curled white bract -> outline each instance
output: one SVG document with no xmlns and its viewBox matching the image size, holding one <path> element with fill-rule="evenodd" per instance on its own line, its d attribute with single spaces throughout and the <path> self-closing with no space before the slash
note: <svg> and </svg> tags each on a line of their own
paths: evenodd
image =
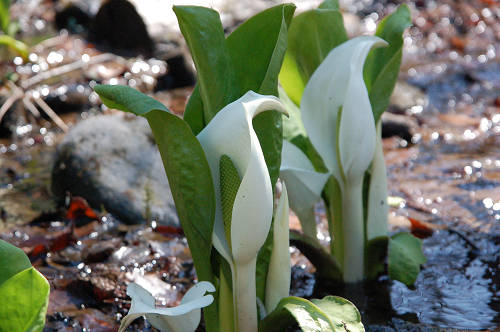
<svg viewBox="0 0 500 332">
<path fill-rule="evenodd" d="M 316 238 L 316 225 L 314 213 L 314 206 L 321 198 L 321 193 L 330 175 L 329 173 L 322 173 L 316 172 L 311 162 L 301 150 L 293 144 L 287 141 L 283 141 L 282 160 L 280 170 L 280 177 L 285 183 L 289 190 L 289 195 L 290 207 L 298 216 L 304 233 L 312 238 Z"/>
<path fill-rule="evenodd" d="M 287 113 L 279 99 L 273 96 L 264 96 L 248 90 L 244 96 L 223 108 L 197 136 L 206 155 L 210 168 L 215 189 L 216 207 L 214 226 L 212 241 L 215 248 L 226 259 L 230 266 L 232 274 L 233 305 L 235 330 L 239 332 L 258 332 L 258 317 L 256 307 L 256 290 L 255 279 L 257 254 L 264 243 L 270 230 L 273 212 L 273 193 L 269 174 L 261 146 L 252 125 L 253 118 L 260 113 L 269 110 L 274 110 Z M 219 165 L 221 157 L 225 155 L 230 158 L 241 180 L 232 208 L 230 227 L 230 237 L 231 249 L 227 240 L 223 219 Z"/>
<path fill-rule="evenodd" d="M 252 126 L 252 119 L 261 112 L 271 110 L 286 112 L 280 100 L 273 96 L 264 96 L 249 90 L 244 96 L 223 108 L 197 136 L 206 155 L 211 171 L 216 193 L 216 209 L 213 238 L 213 245 L 230 264 L 235 261 L 246 263 L 254 258 L 265 241 L 270 228 L 273 210 L 273 197 L 269 174 L 258 138 Z M 242 180 L 233 205 L 231 227 L 231 238 L 232 248 L 230 248 L 226 239 L 222 217 L 222 212 L 220 190 L 219 162 L 222 155 L 226 155 L 230 158 L 237 170 Z"/>
<path fill-rule="evenodd" d="M 366 57 L 372 48 L 387 45 L 386 41 L 374 36 L 361 36 L 352 39 L 333 49 L 314 72 L 306 86 L 301 101 L 301 113 L 304 126 L 312 143 L 323 159 L 327 167 L 341 185 L 348 181 L 358 180 L 365 172 L 373 159 L 376 141 L 376 131 L 368 93 L 363 78 L 363 68 Z"/>
<path fill-rule="evenodd" d="M 207 292 L 215 292 L 215 288 L 210 282 L 202 281 L 192 287 L 184 296 L 179 306 L 168 308 L 157 308 L 155 304 L 155 299 L 147 290 L 135 283 L 130 283 L 127 288 L 127 295 L 131 297 L 132 301 L 130 309 L 128 313 L 122 320 L 118 332 L 123 332 L 137 318 L 141 316 L 145 316 L 149 323 L 162 332 L 194 332 L 200 323 L 201 315 L 201 308 L 211 305 L 214 300 L 213 295 L 206 295 Z"/>
</svg>

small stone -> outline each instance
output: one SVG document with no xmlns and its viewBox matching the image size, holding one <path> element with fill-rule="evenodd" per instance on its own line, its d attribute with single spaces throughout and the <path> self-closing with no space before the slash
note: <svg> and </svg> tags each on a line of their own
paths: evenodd
<svg viewBox="0 0 500 332">
<path fill-rule="evenodd" d="M 153 220 L 164 225 L 179 226 L 177 214 L 160 155 L 146 120 L 138 117 L 116 114 L 95 116 L 80 122 L 68 132 L 58 147 L 52 172 L 52 192 L 62 200 L 68 192 L 75 196 L 82 196 L 95 209 L 99 211 L 105 209 L 123 222 L 130 224 L 138 224 Z"/>
</svg>

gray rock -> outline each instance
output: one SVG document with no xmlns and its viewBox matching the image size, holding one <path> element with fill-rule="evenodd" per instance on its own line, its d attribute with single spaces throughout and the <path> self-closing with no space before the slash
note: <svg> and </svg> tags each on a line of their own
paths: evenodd
<svg viewBox="0 0 500 332">
<path fill-rule="evenodd" d="M 52 173 L 52 192 L 61 198 L 69 191 L 72 195 L 84 197 L 95 209 L 104 208 L 125 223 L 134 224 L 142 223 L 151 218 L 162 224 L 179 226 L 179 223 L 168 182 L 159 153 L 146 120 L 138 117 L 122 114 L 100 115 L 80 122 L 69 131 L 58 147 Z"/>
</svg>

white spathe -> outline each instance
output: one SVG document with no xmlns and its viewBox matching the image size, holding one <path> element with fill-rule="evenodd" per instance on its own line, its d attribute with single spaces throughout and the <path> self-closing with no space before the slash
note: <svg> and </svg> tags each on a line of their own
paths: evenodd
<svg viewBox="0 0 500 332">
<path fill-rule="evenodd" d="M 267 313 L 271 313 L 276 307 L 280 300 L 285 297 L 289 296 L 291 277 L 291 264 L 289 238 L 289 206 L 287 189 L 285 184 L 283 184 L 281 196 L 278 203 L 275 216 L 273 228 L 273 244 L 266 284 L 266 290 L 265 305 Z"/>
<path fill-rule="evenodd" d="M 201 308 L 211 305 L 214 300 L 213 295 L 204 295 L 208 292 L 216 292 L 215 288 L 210 282 L 202 281 L 190 288 L 181 301 L 180 305 L 176 307 L 166 308 L 156 308 L 155 299 L 147 290 L 135 283 L 130 283 L 127 288 L 127 295 L 131 297 L 132 301 L 130 309 L 128 313 L 122 320 L 118 332 L 123 332 L 137 318 L 141 316 L 145 316 L 149 323 L 162 332 L 194 332 L 200 323 L 201 315 Z"/>
<path fill-rule="evenodd" d="M 314 72 L 306 86 L 301 101 L 302 120 L 311 142 L 322 158 L 326 166 L 336 179 L 341 189 L 342 206 L 340 223 L 342 247 L 335 251 L 335 255 L 342 265 L 344 282 L 360 282 L 364 276 L 365 232 L 363 205 L 363 177 L 373 160 L 377 141 L 377 135 L 371 106 L 367 89 L 363 77 L 363 69 L 365 60 L 371 48 L 388 45 L 385 41 L 375 36 L 361 36 L 343 43 L 332 50 Z"/>
<path fill-rule="evenodd" d="M 255 278 L 256 260 L 258 252 L 264 243 L 270 230 L 273 212 L 273 194 L 270 179 L 261 146 L 252 125 L 252 119 L 261 112 L 275 110 L 286 114 L 286 109 L 277 97 L 260 95 L 252 91 L 249 91 L 239 99 L 229 104 L 219 111 L 209 123 L 197 136 L 206 155 L 212 175 L 216 197 L 216 207 L 213 237 L 213 245 L 228 262 L 231 268 L 233 281 L 233 296 L 236 330 L 240 332 L 257 332 L 258 326 L 256 304 L 256 293 Z M 219 166 L 220 160 L 222 155 L 227 155 L 233 163 L 239 174 L 241 181 L 233 206 L 230 235 L 232 248 L 229 247 L 224 228 L 222 215 Z"/>
<path fill-rule="evenodd" d="M 314 211 L 314 206 L 321 198 L 321 193 L 330 175 L 329 173 L 322 173 L 316 172 L 313 165 L 304 153 L 297 147 L 293 143 L 283 140 L 282 159 L 280 170 L 280 176 L 289 189 L 289 198 L 291 209 L 296 213 L 300 220 L 303 232 L 311 238 L 316 239 L 316 225 Z"/>
<path fill-rule="evenodd" d="M 363 78 L 363 67 L 367 54 L 372 48 L 387 45 L 386 41 L 374 36 L 362 36 L 352 39 L 333 49 L 314 72 L 306 86 L 301 101 L 301 111 L 303 123 L 312 143 L 323 159 L 327 167 L 335 177 L 342 187 L 346 180 L 357 180 L 366 170 L 373 159 L 376 140 L 376 131 L 368 93 Z"/>
</svg>

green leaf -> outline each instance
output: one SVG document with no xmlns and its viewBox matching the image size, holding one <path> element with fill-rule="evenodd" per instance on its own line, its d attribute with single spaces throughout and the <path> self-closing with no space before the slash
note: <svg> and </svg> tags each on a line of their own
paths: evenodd
<svg viewBox="0 0 500 332">
<path fill-rule="evenodd" d="M 285 4 L 270 8 L 252 17 L 235 30 L 227 39 L 229 51 L 231 55 L 238 80 L 242 84 L 238 95 L 242 95 L 250 89 L 261 94 L 278 96 L 278 77 L 282 64 L 287 45 L 288 27 L 292 19 L 296 7 L 291 4 Z M 279 169 L 281 162 L 282 136 L 282 129 L 281 114 L 276 112 L 265 112 L 258 115 L 252 122 L 262 148 L 271 179 L 273 187 L 279 175 Z"/>
<path fill-rule="evenodd" d="M 206 57 L 206 48 L 221 48 L 218 52 L 213 51 L 212 57 L 220 57 L 226 60 L 218 61 L 211 59 L 214 64 L 221 62 L 231 63 L 221 69 L 221 80 L 227 80 L 235 77 L 238 84 L 234 83 L 230 84 L 231 92 L 217 91 L 216 95 L 222 93 L 231 96 L 214 114 L 227 104 L 237 99 L 249 90 L 264 94 L 278 95 L 277 88 L 278 76 L 282 63 L 287 44 L 287 27 L 290 23 L 295 9 L 295 5 L 285 4 L 270 8 L 252 17 L 241 25 L 228 37 L 225 45 L 220 40 L 220 31 L 213 30 L 203 31 L 204 39 L 195 34 L 188 35 L 183 31 L 186 39 L 190 39 L 193 45 L 203 44 L 203 47 L 189 47 L 196 64 L 196 59 Z M 281 115 L 275 112 L 264 112 L 256 117 L 253 122 L 254 126 L 263 150 L 273 185 L 276 181 L 279 173 L 282 132 Z M 196 135 L 208 123 L 212 116 L 207 116 L 205 96 L 207 87 L 200 83 L 204 72 L 200 72 L 201 65 L 197 65 L 199 83 L 191 96 L 185 111 L 184 117 Z M 191 25 L 198 27 L 205 23 L 196 23 L 192 22 Z M 188 17 L 193 21 L 199 19 L 193 15 Z M 202 44 L 205 40 L 212 40 L 212 43 Z M 218 87 L 209 85 L 210 90 Z M 215 17 L 212 24 L 221 25 L 215 22 Z M 196 53 L 203 53 L 200 57 Z M 218 77 L 213 73 L 211 77 Z M 228 53 L 230 58 L 226 59 Z"/>
<path fill-rule="evenodd" d="M 346 299 L 336 296 L 327 296 L 322 299 L 312 299 L 311 301 L 327 314 L 332 322 L 335 326 L 335 331 L 364 332 L 364 327 L 361 320 L 361 315 L 355 305 Z"/>
<path fill-rule="evenodd" d="M 0 45 L 4 45 L 6 46 L 19 55 L 25 59 L 27 59 L 29 54 L 29 48 L 26 44 L 7 35 L 0 35 Z"/>
<path fill-rule="evenodd" d="M 347 300 L 336 296 L 327 296 L 320 300 L 314 299 L 310 301 L 296 297 L 287 297 L 282 299 L 275 310 L 268 315 L 260 322 L 259 331 L 264 332 L 285 331 L 296 321 L 303 332 L 364 332 L 364 329 L 359 312 L 355 306 Z"/>
<path fill-rule="evenodd" d="M 374 238 L 367 242 L 365 257 L 365 276 L 369 279 L 373 279 L 380 273 L 384 271 L 385 267 L 385 261 L 387 256 L 388 248 L 388 244 L 389 238 L 385 236 Z"/>
<path fill-rule="evenodd" d="M 20 249 L 12 245 L 5 241 L 0 240 L 0 285 L 16 274 L 31 267 L 30 261 L 26 254 Z"/>
<path fill-rule="evenodd" d="M 198 135 L 200 133 L 207 123 L 204 117 L 203 102 L 201 98 L 200 91 L 200 86 L 196 85 L 187 103 L 183 117 L 184 121 L 186 121 L 191 128 L 194 135 Z"/>
<path fill-rule="evenodd" d="M 411 25 L 411 16 L 410 11 L 407 5 L 403 4 L 393 13 L 382 20 L 377 28 L 376 35 L 387 41 L 390 45 L 385 48 L 377 48 L 370 53 L 365 62 L 364 71 L 364 79 L 368 90 L 374 116 L 376 123 L 389 104 L 391 95 L 397 80 L 402 57 L 403 39 L 402 35 L 405 29 Z"/>
<path fill-rule="evenodd" d="M 198 83 L 200 87 L 200 93 L 203 105 L 205 124 L 209 122 L 218 111 L 231 102 L 242 96 L 235 93 L 239 90 L 236 86 L 240 83 L 236 80 L 235 73 L 226 44 L 223 27 L 218 13 L 214 10 L 208 8 L 195 6 L 174 6 L 173 9 L 178 19 L 180 29 L 187 43 L 197 70 Z"/>
<path fill-rule="evenodd" d="M 9 10 L 11 1 L 9 0 L 0 0 L 0 26 L 4 33 L 7 34 L 9 33 L 10 18 L 10 14 Z"/>
<path fill-rule="evenodd" d="M 18 273 L 0 285 L 0 300 L 2 304 L 0 307 L 0 331 L 9 331 L 38 332 L 43 330 L 49 297 L 50 286 L 46 279 L 35 269 L 31 267 Z"/>
<path fill-rule="evenodd" d="M 215 212 L 215 193 L 209 166 L 201 145 L 188 126 L 183 120 L 172 114 L 168 110 L 163 104 L 129 87 L 121 86 L 98 85 L 93 88 L 108 107 L 113 108 L 143 116 L 148 120 L 160 152 L 173 196 L 179 218 L 191 252 L 199 280 L 214 281 L 213 273 L 210 262 L 212 243 L 212 235 Z M 213 304 L 205 309 L 206 314 L 207 326 L 215 326 L 217 317 L 217 304 Z"/>
<path fill-rule="evenodd" d="M 252 17 L 236 29 L 227 39 L 225 47 L 218 37 L 204 36 L 206 40 L 217 40 L 216 44 L 197 48 L 189 46 L 194 59 L 199 57 L 193 53 L 200 52 L 205 52 L 205 48 L 221 48 L 228 47 L 226 51 L 221 50 L 212 52 L 214 57 L 225 57 L 229 54 L 231 66 L 226 66 L 220 75 L 236 76 L 239 84 L 231 84 L 232 91 L 228 94 L 231 98 L 228 103 L 237 99 L 249 90 L 264 94 L 278 95 L 277 90 L 278 77 L 286 48 L 287 40 L 287 28 L 293 16 L 295 5 L 285 4 L 270 8 Z M 259 139 L 270 175 L 273 186 L 279 175 L 279 167 L 281 163 L 282 133 L 281 114 L 274 112 L 264 112 L 256 117 L 253 121 L 253 125 Z M 206 104 L 203 91 L 206 87 L 200 81 L 190 98 L 184 116 L 195 134 L 201 131 L 210 119 L 203 110 Z M 267 264 L 265 258 L 271 251 L 272 241 L 267 241 L 259 255 L 257 270 L 257 291 L 259 298 L 264 299 L 265 293 L 265 282 L 267 274 Z M 197 39 L 205 40 L 197 35 L 193 34 L 189 36 L 192 44 L 200 43 Z M 203 35 L 207 35 L 221 33 L 213 30 L 203 31 Z M 202 74 L 197 65 L 199 80 Z M 196 17 L 192 16 L 191 20 L 196 21 Z M 192 22 L 192 25 L 199 26 L 199 24 Z M 219 63 L 215 59 L 211 59 L 215 63 Z"/>
<path fill-rule="evenodd" d="M 316 240 L 295 231 L 290 231 L 290 244 L 295 247 L 315 266 L 318 275 L 320 279 L 337 280 L 342 280 L 342 273 L 339 264 L 332 255 L 319 244 Z"/>
<path fill-rule="evenodd" d="M 390 278 L 401 282 L 407 285 L 412 285 L 415 281 L 420 271 L 420 265 L 426 262 L 426 258 L 423 254 L 422 249 L 422 241 L 409 233 L 403 232 L 394 235 L 389 239 L 388 254 L 388 269 Z"/>
<path fill-rule="evenodd" d="M 336 46 L 347 40 L 347 34 L 343 22 L 342 14 L 338 10 L 321 8 L 307 11 L 295 17 L 290 25 L 288 37 L 288 47 L 280 74 L 279 79 L 287 94 L 295 104 L 300 105 L 300 102 L 303 90 L 310 77 L 329 52 Z M 322 8 L 331 8 L 328 3 Z"/>
<path fill-rule="evenodd" d="M 269 314 L 260 322 L 259 329 L 260 332 L 285 331 L 296 321 L 303 332 L 331 332 L 336 331 L 335 326 L 331 321 L 328 315 L 317 306 L 308 300 L 296 297 L 286 297 L 281 300 L 274 311 Z M 345 330 L 340 330 L 345 332 Z"/>
</svg>

